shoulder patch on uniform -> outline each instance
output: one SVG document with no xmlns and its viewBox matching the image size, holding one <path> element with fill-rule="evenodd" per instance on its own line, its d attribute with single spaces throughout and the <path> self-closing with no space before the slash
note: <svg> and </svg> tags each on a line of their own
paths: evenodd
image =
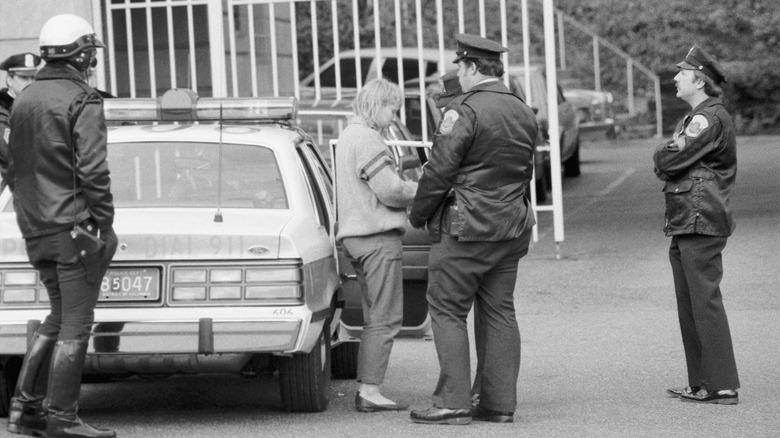
<svg viewBox="0 0 780 438">
<path fill-rule="evenodd" d="M 706 117 L 700 114 L 695 114 L 687 126 L 685 130 L 685 135 L 689 137 L 696 137 L 708 127 L 709 125 L 708 121 Z"/>
<path fill-rule="evenodd" d="M 3 138 L 6 144 L 9 143 L 10 133 L 10 128 L 5 128 L 3 134 Z"/>
<path fill-rule="evenodd" d="M 449 109 L 444 115 L 439 130 L 440 134 L 444 134 L 444 135 L 448 134 L 453 131 L 454 123 L 459 119 L 459 113 L 455 110 Z"/>
</svg>

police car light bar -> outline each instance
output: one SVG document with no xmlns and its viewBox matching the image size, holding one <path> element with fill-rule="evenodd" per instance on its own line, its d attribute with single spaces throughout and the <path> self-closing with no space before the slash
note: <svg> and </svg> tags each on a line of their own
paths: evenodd
<svg viewBox="0 0 780 438">
<path fill-rule="evenodd" d="M 105 99 L 104 104 L 105 121 L 185 121 L 189 122 L 200 121 L 249 121 L 291 120 L 296 118 L 298 103 L 296 97 L 236 98 L 225 97 L 221 98 L 199 97 L 194 91 L 187 89 L 171 89 L 158 98 L 123 98 Z"/>
</svg>

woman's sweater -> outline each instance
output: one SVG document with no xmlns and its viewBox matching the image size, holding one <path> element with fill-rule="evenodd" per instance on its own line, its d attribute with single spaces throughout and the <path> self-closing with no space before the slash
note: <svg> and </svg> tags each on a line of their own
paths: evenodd
<svg viewBox="0 0 780 438">
<path fill-rule="evenodd" d="M 402 180 L 397 173 L 395 164 L 380 133 L 366 125 L 362 118 L 354 116 L 339 137 L 335 153 L 338 220 L 337 241 L 345 238 L 370 235 L 395 229 L 404 233 L 407 221 L 406 207 L 412 204 L 417 188 L 416 182 Z"/>
</svg>

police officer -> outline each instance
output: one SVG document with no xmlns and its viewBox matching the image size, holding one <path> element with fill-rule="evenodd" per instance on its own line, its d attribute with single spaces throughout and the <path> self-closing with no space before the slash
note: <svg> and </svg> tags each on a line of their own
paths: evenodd
<svg viewBox="0 0 780 438">
<path fill-rule="evenodd" d="M 96 50 L 103 47 L 90 24 L 76 15 L 65 14 L 52 17 L 42 27 L 40 35 L 41 57 L 48 62 L 39 72 L 35 81 L 15 101 L 10 121 L 8 184 L 14 195 L 14 208 L 30 262 L 37 270 L 50 298 L 51 311 L 33 336 L 24 359 L 9 410 L 8 428 L 9 432 L 54 438 L 65 437 L 116 437 L 113 431 L 96 429 L 82 422 L 77 413 L 82 371 L 101 280 L 116 249 L 117 239 L 112 227 L 114 212 L 107 161 L 106 130 L 101 97 L 86 83 L 88 69 L 96 64 Z M 76 223 L 84 231 L 100 238 L 92 239 L 76 234 Z"/>
<path fill-rule="evenodd" d="M 689 402 L 727 404 L 738 404 L 739 381 L 728 321 L 719 285 L 723 272 L 721 253 L 736 225 L 730 207 L 730 197 L 735 183 L 737 164 L 735 131 L 732 120 L 721 100 L 722 90 L 719 85 L 725 81 L 724 72 L 714 57 L 695 44 L 683 61 L 676 65 L 681 69 L 675 77 L 677 96 L 693 108 L 678 124 L 671 139 L 657 148 L 654 153 L 655 173 L 663 181 L 666 205 L 665 234 L 672 237 L 669 254 L 676 291 L 678 314 L 687 364 L 689 386 L 669 389 L 668 393 Z"/>
<path fill-rule="evenodd" d="M 9 134 L 8 125 L 11 109 L 14 100 L 24 88 L 28 86 L 34 80 L 37 69 L 41 62 L 41 58 L 35 54 L 29 53 L 19 53 L 6 58 L 0 65 L 0 70 L 6 71 L 6 81 L 7 87 L 0 89 L 0 193 L 5 186 L 5 169 L 7 165 L 8 138 Z"/>
<path fill-rule="evenodd" d="M 532 110 L 508 89 L 500 79 L 505 72 L 499 54 L 508 50 L 497 43 L 475 35 L 459 34 L 456 38 L 458 75 L 463 94 L 451 101 L 434 138 L 435 153 L 425 167 L 410 215 L 411 224 L 416 227 L 427 226 L 433 242 L 429 258 L 429 282 L 427 297 L 440 368 L 439 380 L 433 395 L 433 408 L 411 412 L 412 422 L 435 424 L 467 424 L 474 420 L 501 422 L 513 422 L 520 360 L 520 335 L 515 315 L 513 295 L 519 259 L 527 253 L 534 218 L 523 192 L 532 175 L 533 144 L 537 133 L 537 124 Z M 479 304 L 475 310 L 485 334 L 476 338 L 477 348 L 484 351 L 480 404 L 471 410 L 470 355 L 466 318 L 475 300 Z"/>
</svg>

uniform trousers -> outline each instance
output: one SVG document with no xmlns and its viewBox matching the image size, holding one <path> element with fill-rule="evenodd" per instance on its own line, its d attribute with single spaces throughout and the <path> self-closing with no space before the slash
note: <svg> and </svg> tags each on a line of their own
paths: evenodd
<svg viewBox="0 0 780 438">
<path fill-rule="evenodd" d="M 676 292 L 679 320 L 687 365 L 689 387 L 699 386 L 711 391 L 726 389 L 738 389 L 740 386 L 728 321 L 719 286 L 723 274 L 722 251 L 726 245 L 728 238 L 695 234 L 673 235 L 669 253 Z"/>
<path fill-rule="evenodd" d="M 514 293 L 519 259 L 527 253 L 530 239 L 530 231 L 515 239 L 496 242 L 463 242 L 443 233 L 440 242 L 432 244 L 429 260 L 429 281 L 427 297 L 440 369 L 439 379 L 433 397 L 434 407 L 453 409 L 469 409 L 471 393 L 470 351 L 466 318 L 476 299 L 480 303 L 475 309 L 475 321 L 479 321 L 481 333 L 476 338 L 476 348 L 479 353 L 481 388 L 480 406 L 497 411 L 514 411 L 517 403 L 517 381 L 520 363 L 520 334 L 514 306 Z"/>
<path fill-rule="evenodd" d="M 116 237 L 112 231 L 110 240 L 104 240 L 104 248 L 92 258 L 87 260 L 80 260 L 69 230 L 51 235 L 27 239 L 26 248 L 29 260 L 35 269 L 39 272 L 40 280 L 46 288 L 50 299 L 51 311 L 37 331 L 41 334 L 56 338 L 60 341 L 80 340 L 89 341 L 91 326 L 94 321 L 94 309 L 98 299 L 102 280 L 117 247 Z M 96 280 L 91 283 L 87 280 L 87 264 L 91 264 L 89 269 L 97 269 Z"/>
<path fill-rule="evenodd" d="M 403 290 L 401 233 L 394 230 L 367 236 L 343 238 L 342 246 L 356 273 L 362 292 L 362 305 L 364 322 L 358 354 L 357 380 L 361 383 L 379 385 L 383 383 L 395 337 L 401 329 L 403 317 Z"/>
</svg>

